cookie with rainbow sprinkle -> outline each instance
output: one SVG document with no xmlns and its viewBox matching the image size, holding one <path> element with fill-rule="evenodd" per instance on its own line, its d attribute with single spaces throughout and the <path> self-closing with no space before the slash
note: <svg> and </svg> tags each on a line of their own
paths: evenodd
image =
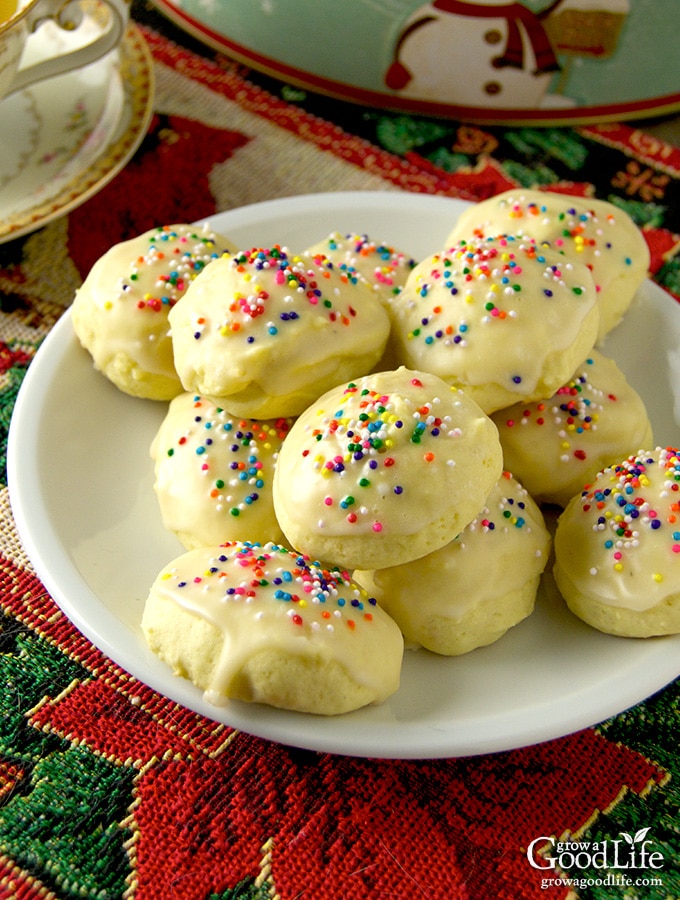
<svg viewBox="0 0 680 900">
<path fill-rule="evenodd" d="M 479 511 L 502 471 L 502 455 L 496 427 L 472 399 L 432 374 L 403 369 L 372 374 L 338 386 L 325 393 L 296 420 L 281 448 L 274 476 L 274 504 L 277 518 L 289 543 L 306 554 L 348 568 L 372 569 L 395 565 L 424 555 L 451 541 Z"/>
<path fill-rule="evenodd" d="M 401 291 L 410 271 L 416 266 L 416 260 L 411 256 L 385 242 L 377 241 L 365 234 L 349 233 L 345 234 L 335 231 L 303 252 L 304 256 L 324 255 L 337 266 L 355 273 L 366 282 L 380 301 L 390 317 L 392 316 L 392 300 Z M 398 367 L 398 361 L 394 351 L 390 334 L 383 357 L 375 365 L 375 370 L 380 370 Z"/>
<path fill-rule="evenodd" d="M 360 375 L 371 369 L 384 352 L 390 329 L 389 317 L 371 290 L 354 274 L 334 265 L 326 257 L 304 258 L 290 253 L 276 244 L 268 249 L 255 247 L 218 260 L 194 281 L 180 304 L 175 305 L 170 315 L 175 366 L 186 390 L 211 398 L 237 416 L 264 418 L 297 415 L 321 393 L 342 380 Z"/>
<path fill-rule="evenodd" d="M 353 577 L 373 595 L 400 627 L 408 644 L 424 647 L 436 653 L 449 656 L 463 654 L 494 642 L 533 612 L 541 575 L 548 562 L 551 540 L 540 509 L 528 493 L 513 476 L 506 472 L 495 486 L 481 511 L 452 542 L 424 557 L 398 566 L 371 571 L 355 571 Z"/>
<path fill-rule="evenodd" d="M 231 700 L 261 703 L 289 710 L 326 715 L 341 714 L 369 704 L 381 703 L 399 687 L 404 642 L 399 628 L 365 591 L 339 569 L 326 569 L 298 553 L 272 543 L 231 542 L 222 546 L 188 551 L 165 566 L 151 586 L 143 614 L 142 629 L 149 647 L 179 676 L 186 677 L 203 690 L 208 701 L 219 705 Z"/>
<path fill-rule="evenodd" d="M 236 249 L 229 239 L 205 228 L 184 224 L 157 227 L 129 240 L 113 245 L 93 266 L 76 294 L 72 307 L 73 326 L 80 343 L 91 354 L 95 367 L 121 390 L 134 396 L 157 400 L 169 400 L 183 390 L 175 369 L 168 320 L 169 312 L 199 273 L 218 257 Z"/>
<path fill-rule="evenodd" d="M 375 240 L 367 234 L 333 232 L 304 251 L 303 256 L 312 258 L 318 255 L 324 255 L 337 266 L 356 272 L 368 283 L 389 312 L 390 304 L 393 297 L 399 293 L 409 274 L 416 264 L 416 260 L 410 255 L 385 242 Z"/>
<path fill-rule="evenodd" d="M 155 472 L 154 487 L 165 528 L 176 534 L 185 548 L 212 546 L 231 540 L 245 539 L 258 542 L 279 541 L 284 538 L 274 514 L 272 491 L 273 471 L 280 447 L 292 424 L 291 419 L 265 420 L 241 419 L 233 416 L 207 399 L 188 393 L 182 393 L 170 402 L 168 411 L 153 440 L 150 450 Z"/>
<path fill-rule="evenodd" d="M 581 494 L 573 498 L 558 520 L 555 538 L 555 580 L 568 606 L 575 615 L 602 632 L 629 637 L 644 637 L 680 633 L 680 450 L 673 447 L 658 447 L 652 452 L 639 451 L 604 469 Z"/>
<path fill-rule="evenodd" d="M 592 275 L 584 264 L 567 260 L 555 251 L 539 246 L 529 238 L 500 237 L 463 240 L 422 260 L 411 273 L 401 293 L 394 300 L 393 334 L 402 363 L 412 368 L 429 371 L 469 394 L 488 413 L 515 403 L 548 397 L 569 378 L 593 347 L 599 327 L 599 312 Z"/>
<path fill-rule="evenodd" d="M 617 325 L 630 305 L 635 293 L 647 275 L 650 261 L 650 251 L 642 233 L 628 214 L 621 208 L 603 200 L 570 196 L 544 191 L 525 189 L 513 189 L 485 200 L 464 211 L 447 238 L 446 246 L 472 236 L 490 236 L 505 234 L 533 237 L 538 243 L 546 243 L 569 259 L 578 260 L 591 270 L 596 287 L 601 316 L 598 341 Z"/>
<path fill-rule="evenodd" d="M 492 414 L 492 418 L 498 428 L 506 467 L 514 473 L 537 501 L 565 506 L 601 469 L 641 447 L 653 446 L 652 430 L 644 403 L 614 361 L 593 350 L 574 375 L 547 400 L 519 403 Z"/>
</svg>

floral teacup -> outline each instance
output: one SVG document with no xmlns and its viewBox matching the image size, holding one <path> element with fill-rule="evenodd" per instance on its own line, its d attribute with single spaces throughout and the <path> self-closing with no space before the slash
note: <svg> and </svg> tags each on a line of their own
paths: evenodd
<svg viewBox="0 0 680 900">
<path fill-rule="evenodd" d="M 10 16 L 3 21 L 0 17 L 0 100 L 13 93 L 34 83 L 84 66 L 95 61 L 117 46 L 123 35 L 129 16 L 129 7 L 125 0 L 101 0 L 101 6 L 109 9 L 105 26 L 90 43 L 35 62 L 22 67 L 22 56 L 32 34 L 47 21 L 53 21 L 58 27 L 67 31 L 74 31 L 93 10 L 92 3 L 89 8 L 78 0 L 67 2 L 63 0 L 28 0 L 12 12 L 13 6 L 8 6 L 9 0 L 0 0 L 0 16 L 4 9 Z"/>
</svg>

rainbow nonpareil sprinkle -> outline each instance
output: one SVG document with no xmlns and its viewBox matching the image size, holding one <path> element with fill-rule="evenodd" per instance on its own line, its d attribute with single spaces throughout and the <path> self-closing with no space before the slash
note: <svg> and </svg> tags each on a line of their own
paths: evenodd
<svg viewBox="0 0 680 900">
<path fill-rule="evenodd" d="M 178 576 L 171 565 L 161 577 L 165 582 L 173 581 L 179 591 L 194 588 L 219 591 L 222 604 L 253 604 L 259 616 L 267 615 L 267 607 L 260 604 L 267 604 L 273 612 L 282 604 L 290 623 L 295 629 L 308 627 L 312 632 L 322 629 L 329 634 L 340 627 L 354 631 L 360 626 L 373 623 L 376 600 L 351 580 L 349 573 L 338 568 L 326 568 L 306 555 L 273 543 L 237 542 L 224 543 L 219 554 L 213 557 L 210 565 L 190 578 Z"/>
<path fill-rule="evenodd" d="M 680 450 L 668 446 L 651 453 L 639 453 L 630 456 L 620 463 L 602 471 L 592 486 L 586 488 L 580 497 L 583 513 L 595 516 L 593 531 L 601 535 L 602 547 L 606 552 L 612 571 L 624 574 L 630 560 L 643 541 L 653 535 L 655 541 L 662 540 L 672 557 L 677 555 L 680 566 Z M 655 581 L 663 580 L 661 573 L 651 573 Z M 599 574 L 594 568 L 590 574 Z"/>
<path fill-rule="evenodd" d="M 128 275 L 121 280 L 120 298 L 134 300 L 137 310 L 167 313 L 183 295 L 191 283 L 211 261 L 221 255 L 215 236 L 188 228 L 161 226 L 148 235 L 148 248 L 131 263 Z"/>
</svg>

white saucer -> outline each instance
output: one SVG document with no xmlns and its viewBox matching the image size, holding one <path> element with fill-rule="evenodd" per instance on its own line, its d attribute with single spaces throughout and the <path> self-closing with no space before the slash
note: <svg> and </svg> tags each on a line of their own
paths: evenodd
<svg viewBox="0 0 680 900">
<path fill-rule="evenodd" d="M 39 83 L 4 99 L 0 104 L 0 130 L 2 149 L 0 156 L 0 243 L 22 236 L 75 208 L 99 190 L 125 165 L 139 145 L 147 129 L 152 112 L 153 84 L 152 59 L 143 37 L 135 24 L 130 24 L 119 48 L 87 67 Z M 30 46 L 33 54 L 40 53 L 40 41 L 69 41 L 69 35 L 41 33 L 47 24 L 32 39 Z"/>
</svg>

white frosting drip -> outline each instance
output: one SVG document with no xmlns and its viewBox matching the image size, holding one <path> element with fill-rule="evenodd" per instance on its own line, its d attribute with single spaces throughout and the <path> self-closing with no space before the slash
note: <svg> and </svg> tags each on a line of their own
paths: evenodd
<svg viewBox="0 0 680 900">
<path fill-rule="evenodd" d="M 604 469 L 587 490 L 573 499 L 560 518 L 555 538 L 556 563 L 580 592 L 610 606 L 639 611 L 647 610 L 680 591 L 680 456 L 677 450 L 657 448 L 654 452 L 640 451 L 617 465 Z"/>
<path fill-rule="evenodd" d="M 209 548 L 192 551 L 175 560 L 160 573 L 152 588 L 161 597 L 206 620 L 218 629 L 223 639 L 222 650 L 206 695 L 211 702 L 229 697 L 231 684 L 248 661 L 262 651 L 273 649 L 287 655 L 336 660 L 357 683 L 370 687 L 379 703 L 391 694 L 398 684 L 403 642 L 397 625 L 346 574 L 322 569 L 294 552 L 270 543 L 262 546 L 234 542 L 221 548 Z"/>
</svg>

